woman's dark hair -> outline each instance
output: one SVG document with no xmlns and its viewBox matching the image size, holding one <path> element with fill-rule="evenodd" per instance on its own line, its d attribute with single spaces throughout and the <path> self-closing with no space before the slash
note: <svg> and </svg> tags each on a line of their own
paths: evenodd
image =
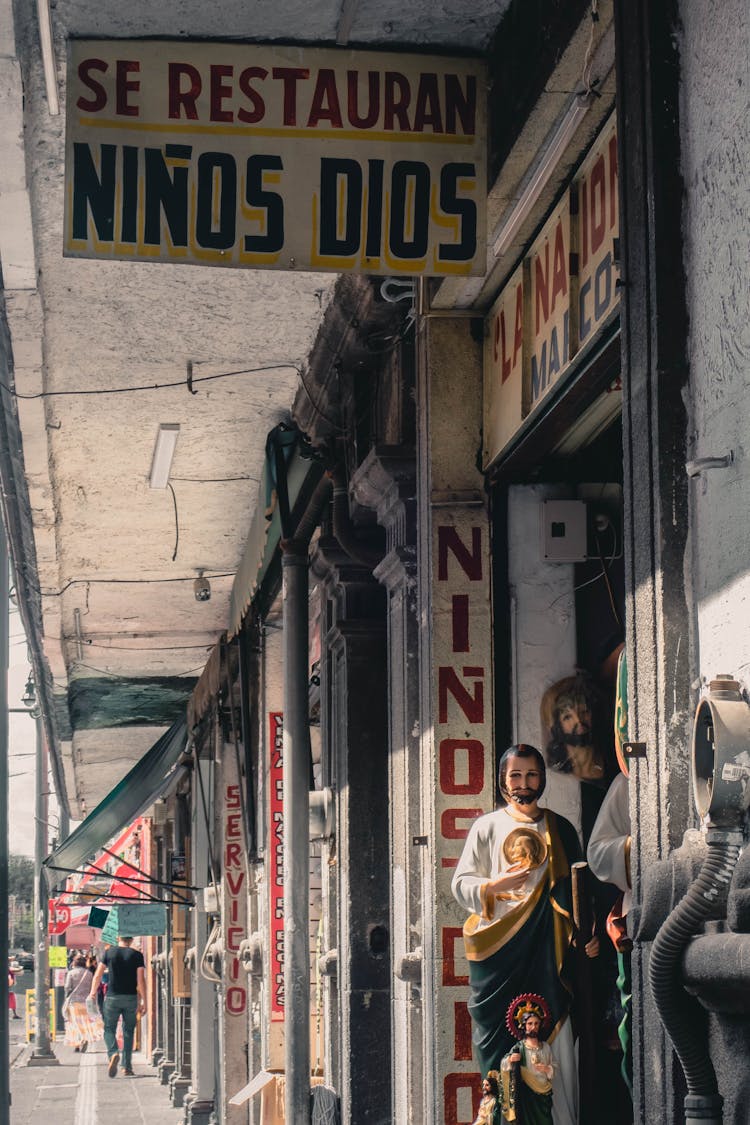
<svg viewBox="0 0 750 1125">
<path fill-rule="evenodd" d="M 508 803 L 510 796 L 505 783 L 506 779 L 508 761 L 511 757 L 534 758 L 539 769 L 541 779 L 537 797 L 541 797 L 546 785 L 546 768 L 544 758 L 538 749 L 528 744 L 511 745 L 503 754 L 498 765 L 498 787 L 503 800 Z"/>
<path fill-rule="evenodd" d="M 86 967 L 86 957 L 82 954 L 77 954 L 73 961 L 73 967 Z"/>
</svg>

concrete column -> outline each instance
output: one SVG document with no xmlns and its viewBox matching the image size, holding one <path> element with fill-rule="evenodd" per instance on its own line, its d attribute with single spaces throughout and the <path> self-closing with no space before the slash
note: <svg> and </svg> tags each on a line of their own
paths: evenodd
<svg viewBox="0 0 750 1125">
<path fill-rule="evenodd" d="M 632 762 L 629 796 L 633 826 L 632 873 L 637 901 L 645 869 L 677 846 L 693 816 L 688 764 L 694 698 L 690 687 L 697 677 L 691 605 L 687 460 L 688 400 L 687 319 L 683 267 L 682 160 L 679 135 L 681 26 L 675 0 L 642 0 L 635 4 L 617 0 L 615 7 L 618 82 L 617 97 L 621 217 L 621 293 L 625 547 L 626 637 L 629 665 L 629 738 L 646 744 L 646 758 Z M 635 1121 L 652 1121 L 656 1104 L 666 1125 L 682 1120 L 683 1076 L 651 1002 L 647 977 L 649 946 L 637 943 L 633 953 L 633 1052 Z"/>
<path fill-rule="evenodd" d="M 449 890 L 452 874 L 472 819 L 494 807 L 493 705 L 490 582 L 490 531 L 483 478 L 476 465 L 481 444 L 482 400 L 481 337 L 468 319 L 435 319 L 423 324 L 418 337 L 419 497 L 419 585 L 421 660 L 421 715 L 423 875 L 422 900 L 425 905 L 424 956 L 424 1049 L 431 1071 L 426 1082 L 426 1120 L 440 1124 L 473 1120 L 481 1095 L 480 1076 L 472 1059 L 470 1019 L 467 1012 L 468 972 L 463 956 L 462 927 L 465 918 Z"/>
<path fill-rule="evenodd" d="M 222 843 L 221 864 L 221 912 L 223 941 L 222 982 L 219 990 L 221 1041 L 222 1104 L 217 1115 L 220 1125 L 243 1125 L 248 1119 L 248 1105 L 230 1106 L 229 1099 L 248 1083 L 248 982 L 246 972 L 240 958 L 240 945 L 247 935 L 248 862 L 245 844 L 240 786 L 243 782 L 238 767 L 234 744 L 224 743 L 222 754 L 217 802 L 221 820 Z"/>
<path fill-rule="evenodd" d="M 336 855 L 338 918 L 338 1020 L 342 1122 L 348 1125 L 381 1121 L 389 1111 L 387 1103 L 391 1084 L 390 1015 L 390 960 L 388 756 L 386 663 L 383 592 L 365 568 L 353 564 L 338 550 L 335 541 L 320 540 L 320 548 L 332 565 L 328 581 L 329 615 L 334 621 L 325 638 L 327 667 L 322 731 L 336 794 Z"/>
<path fill-rule="evenodd" d="M 192 974 L 191 1003 L 192 1017 L 191 1070 L 191 1086 L 184 1100 L 186 1125 L 208 1125 L 214 1107 L 216 1030 L 215 1021 L 215 986 L 201 975 L 199 965 L 209 934 L 209 921 L 204 906 L 202 893 L 198 890 L 191 920 L 192 924 L 191 942 L 196 950 L 196 965 Z M 208 797 L 211 768 L 210 762 L 197 759 L 195 767 L 192 790 L 192 829 L 191 882 L 200 889 L 210 884 L 208 831 L 204 816 L 197 773 L 200 771 L 204 791 Z"/>
<path fill-rule="evenodd" d="M 171 910 L 167 909 L 167 928 L 160 957 L 161 1000 L 162 1004 L 162 1020 L 164 1031 L 164 1053 L 158 1065 L 157 1070 L 160 1083 L 168 1086 L 176 1068 L 176 1034 L 172 986 L 172 966 L 170 954 L 172 949 L 172 921 Z M 161 850 L 161 862 L 159 870 L 159 878 L 165 881 L 169 880 L 169 859 L 174 839 L 174 820 L 168 823 L 167 839 L 170 843 Z M 172 816 L 175 811 L 171 805 Z"/>
<path fill-rule="evenodd" d="M 285 1064 L 285 1015 L 283 987 L 283 815 L 283 772 L 284 764 L 283 727 L 284 723 L 283 650 L 280 614 L 275 612 L 265 624 L 263 636 L 262 707 L 263 730 L 261 739 L 262 763 L 259 769 L 258 832 L 259 850 L 264 859 L 262 891 L 259 895 L 259 915 L 263 940 L 263 979 L 260 1022 L 262 1066 L 269 1071 L 282 1072 Z M 279 784 L 281 780 L 281 798 L 279 802 Z"/>
<path fill-rule="evenodd" d="M 50 1045 L 49 1022 L 50 1015 L 49 1002 L 48 895 L 47 870 L 42 864 L 48 853 L 48 766 L 47 747 L 41 714 L 37 712 L 35 716 L 36 755 L 35 760 L 35 863 L 36 867 L 35 888 L 35 978 L 36 1030 L 34 1050 L 26 1065 L 57 1065 L 58 1061 Z"/>
<path fill-rule="evenodd" d="M 282 561 L 283 572 L 284 718 L 283 742 L 284 764 L 283 793 L 284 810 L 283 831 L 284 857 L 284 960 L 286 1110 L 290 1119 L 305 1125 L 310 1116 L 310 961 L 309 938 L 309 813 L 310 755 L 308 700 L 308 542 L 298 544 L 293 541 L 286 545 Z"/>
<path fill-rule="evenodd" d="M 393 1068 L 392 1091 L 392 1119 L 405 1125 L 420 1125 L 425 1119 L 422 1008 L 422 957 L 423 909 L 421 889 L 421 850 L 412 840 L 422 833 L 419 719 L 419 631 L 416 574 L 416 461 L 413 447 L 384 446 L 373 449 L 352 478 L 352 491 L 357 502 L 374 510 L 387 535 L 387 553 L 373 574 L 388 591 L 387 628 L 388 698 L 389 735 L 388 780 L 390 816 L 390 893 L 392 962 L 391 1043 Z"/>
</svg>

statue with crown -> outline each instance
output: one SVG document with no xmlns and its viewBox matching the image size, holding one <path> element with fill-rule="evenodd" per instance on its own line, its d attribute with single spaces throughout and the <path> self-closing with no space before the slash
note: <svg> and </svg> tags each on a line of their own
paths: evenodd
<svg viewBox="0 0 750 1125">
<path fill-rule="evenodd" d="M 551 1023 L 551 1013 L 548 1005 L 542 996 L 534 993 L 525 993 L 513 1000 L 507 1011 L 506 1025 L 516 1041 L 501 1063 L 501 1088 L 502 1120 L 520 1125 L 552 1125 L 553 1082 L 555 1074 L 555 1064 L 549 1044 L 544 1040 Z"/>
</svg>

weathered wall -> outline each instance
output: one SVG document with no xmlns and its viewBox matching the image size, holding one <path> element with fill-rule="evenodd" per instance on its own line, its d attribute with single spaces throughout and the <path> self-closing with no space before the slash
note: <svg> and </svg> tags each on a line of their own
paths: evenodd
<svg viewBox="0 0 750 1125">
<path fill-rule="evenodd" d="M 709 0 L 683 0 L 681 7 L 681 141 L 685 198 L 683 217 L 692 422 L 688 454 L 692 460 L 735 453 L 732 466 L 709 470 L 692 479 L 690 489 L 693 586 L 695 605 L 697 663 L 702 679 L 724 672 L 732 673 L 750 689 L 750 634 L 746 626 L 750 609 L 750 528 L 744 508 L 750 476 L 750 415 L 747 404 L 750 385 L 750 286 L 747 251 L 750 228 L 750 185 L 747 154 L 750 147 L 750 34 L 745 0 L 729 0 L 719 8 Z M 710 1049 L 724 1101 L 724 1122 L 736 1125 L 747 1120 L 748 1078 L 746 1068 L 736 1068 L 736 1058 L 746 1057 L 750 1022 L 731 1016 L 713 1017 L 710 1022 Z"/>
<path fill-rule="evenodd" d="M 571 497 L 567 485 L 544 485 L 512 486 L 508 499 L 508 574 L 510 594 L 513 742 L 533 744 L 543 750 L 540 714 L 542 693 L 555 681 L 572 673 L 576 666 L 576 628 L 574 582 L 574 563 L 547 563 L 542 557 L 540 533 L 540 506 L 546 499 Z M 578 783 L 569 776 L 549 771 L 542 803 L 563 815 L 580 829 L 580 791 Z"/>
<path fill-rule="evenodd" d="M 730 0 L 719 9 L 709 0 L 683 0 L 681 112 L 683 168 L 686 193 L 684 216 L 684 252 L 689 320 L 689 351 L 693 421 L 690 457 L 723 456 L 733 449 L 735 461 L 731 468 L 711 470 L 692 480 L 691 497 L 694 534 L 693 563 L 701 675 L 708 676 L 731 671 L 750 687 L 750 634 L 746 627 L 750 605 L 750 530 L 744 504 L 750 479 L 750 419 L 746 405 L 750 378 L 750 288 L 747 251 L 750 228 L 750 180 L 748 176 L 748 151 L 750 147 L 750 34 L 745 0 Z"/>
</svg>

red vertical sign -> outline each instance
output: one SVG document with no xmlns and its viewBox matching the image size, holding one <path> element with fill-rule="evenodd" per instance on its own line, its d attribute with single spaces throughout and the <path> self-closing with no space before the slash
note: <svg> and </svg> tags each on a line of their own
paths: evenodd
<svg viewBox="0 0 750 1125">
<path fill-rule="evenodd" d="M 284 1021 L 284 907 L 283 868 L 284 864 L 283 835 L 283 713 L 272 711 L 269 715 L 269 734 L 270 756 L 269 785 L 270 832 L 269 847 L 270 927 L 270 955 L 271 1021 Z"/>
</svg>

